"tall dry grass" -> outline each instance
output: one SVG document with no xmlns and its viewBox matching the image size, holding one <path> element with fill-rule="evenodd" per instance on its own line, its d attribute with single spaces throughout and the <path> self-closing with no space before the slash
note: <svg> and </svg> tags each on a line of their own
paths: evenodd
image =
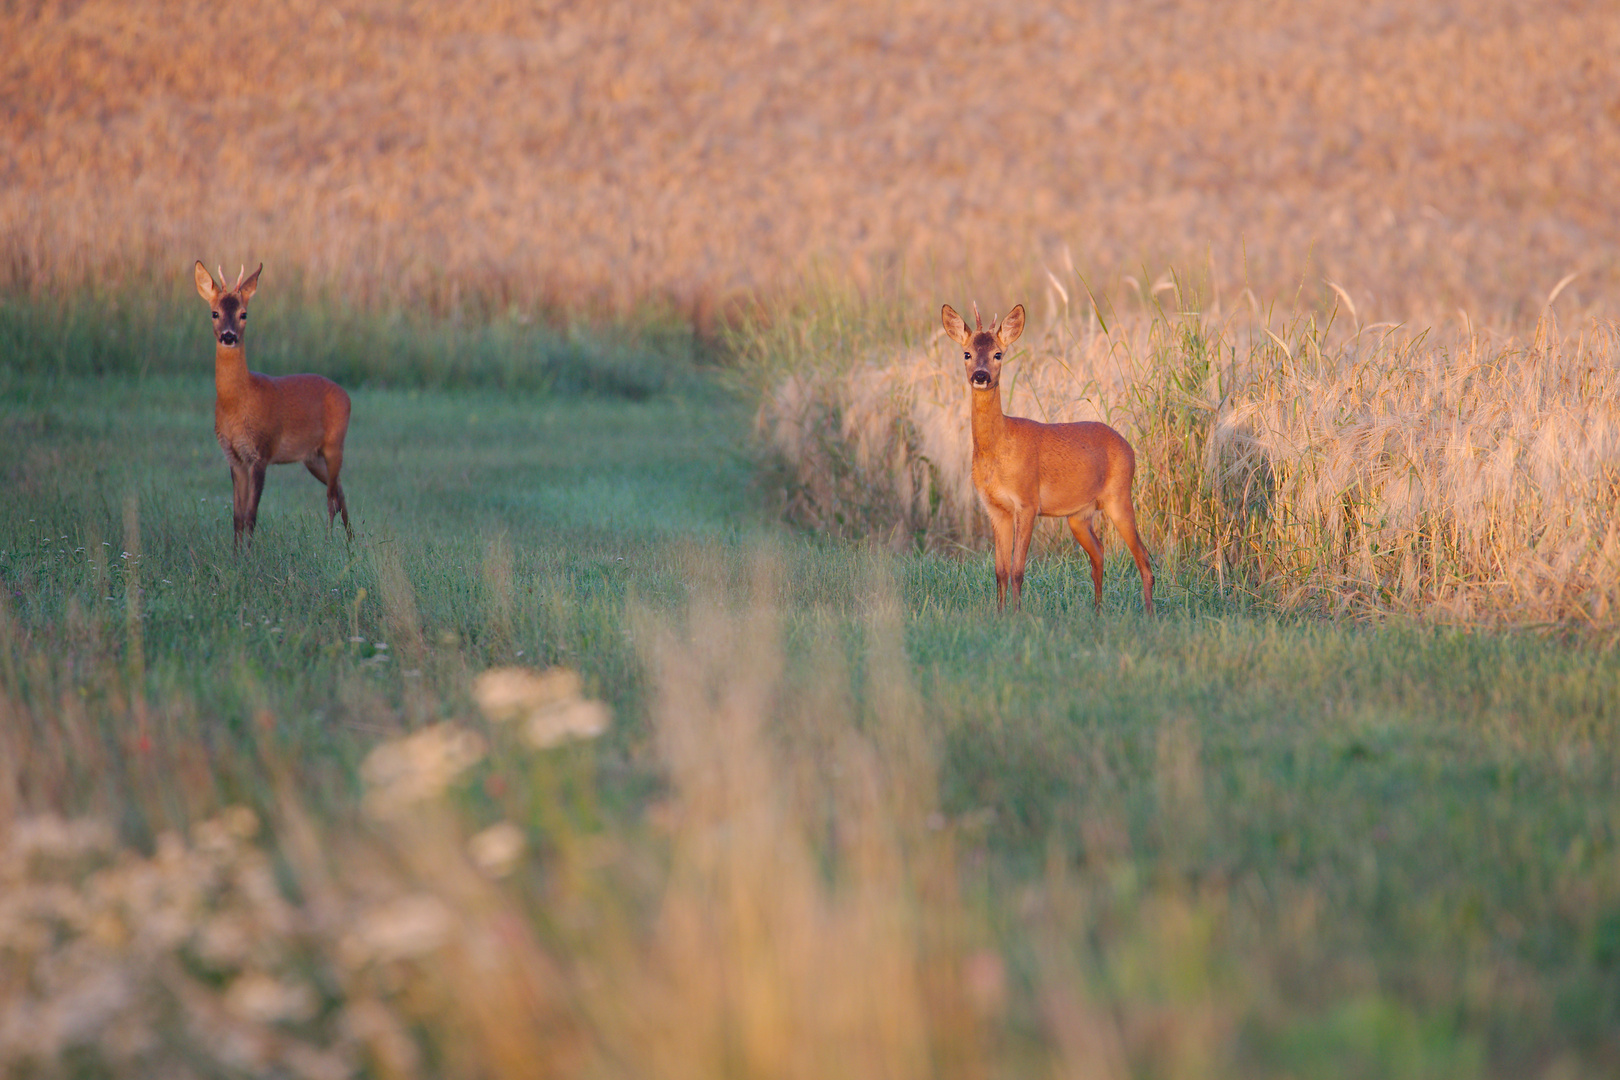
<svg viewBox="0 0 1620 1080">
<path fill-rule="evenodd" d="M 1460 303 L 1500 319 L 1533 318 L 1546 282 L 1583 270 L 1568 300 L 1611 306 L 1620 273 L 1620 210 L 1607 192 L 1620 167 L 1620 104 L 1610 72 L 1620 29 L 1607 0 L 1467 0 L 1410 4 L 1127 2 L 735 3 L 450 4 L 304 0 L 230 13 L 202 0 L 29 2 L 0 7 L 0 289 L 50 289 L 118 277 L 183 276 L 191 261 L 267 262 L 274 275 L 360 303 L 409 301 L 437 306 L 625 305 L 671 296 L 701 323 L 732 293 L 794 282 L 811 260 L 879 279 L 897 263 L 986 287 L 1023 266 L 994 254 L 1075 246 L 1092 276 L 1112 281 L 1142 264 L 1209 259 L 1224 282 L 1247 281 L 1265 296 L 1292 291 L 1304 268 L 1369 288 L 1357 301 L 1367 318 L 1433 319 Z"/>
<path fill-rule="evenodd" d="M 1198 310 L 1168 276 L 1148 291 L 1150 302 L 1109 322 L 1073 300 L 1080 283 L 1050 278 L 1048 307 L 1012 355 L 1002 386 L 1005 411 L 1050 422 L 1101 419 L 1121 429 L 1138 450 L 1136 501 L 1151 543 L 1206 565 L 1225 585 L 1262 591 L 1283 603 L 1354 611 L 1401 610 L 1454 620 L 1569 621 L 1609 625 L 1620 612 L 1620 528 L 1613 511 L 1620 494 L 1620 326 L 1593 318 L 1564 330 L 1549 302 L 1532 335 L 1522 338 L 1475 328 L 1462 315 L 1447 327 L 1424 330 L 1361 322 L 1348 296 L 1329 311 L 1280 319 L 1243 293 L 1236 311 Z M 938 331 L 914 345 L 851 352 L 830 335 L 825 351 L 807 347 L 773 369 L 764 360 L 781 342 L 765 333 L 753 340 L 759 377 L 770 384 L 756 422 L 780 467 L 788 512 L 813 527 L 930 546 L 985 543 L 985 525 L 972 488 L 968 394 L 955 348 Z"/>
</svg>

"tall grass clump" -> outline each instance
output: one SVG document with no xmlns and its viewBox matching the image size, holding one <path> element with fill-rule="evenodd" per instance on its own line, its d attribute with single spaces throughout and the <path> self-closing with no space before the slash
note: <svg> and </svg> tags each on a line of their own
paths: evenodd
<svg viewBox="0 0 1620 1080">
<path fill-rule="evenodd" d="M 1136 500 L 1150 538 L 1202 563 L 1226 586 L 1258 592 L 1284 604 L 1348 611 L 1400 610 L 1459 620 L 1615 622 L 1620 595 L 1620 531 L 1611 511 L 1620 492 L 1620 326 L 1595 318 L 1571 333 L 1561 328 L 1549 304 L 1530 335 L 1359 324 L 1348 299 L 1283 319 L 1251 302 L 1223 315 L 1217 304 L 1199 312 L 1172 279 L 1162 281 L 1147 305 L 1110 321 L 1089 307 L 1074 313 L 1062 283 L 1053 278 L 1047 317 L 1013 353 L 1001 387 L 1005 411 L 1049 422 L 1098 419 L 1120 428 L 1137 450 Z M 987 535 L 971 484 L 971 433 L 959 361 L 940 331 L 895 335 L 887 344 L 852 351 L 838 341 L 794 352 L 792 364 L 756 364 L 763 395 L 756 423 L 789 516 L 814 528 L 928 547 L 983 546 Z M 791 326 L 754 336 L 760 355 L 796 332 Z"/>
</svg>

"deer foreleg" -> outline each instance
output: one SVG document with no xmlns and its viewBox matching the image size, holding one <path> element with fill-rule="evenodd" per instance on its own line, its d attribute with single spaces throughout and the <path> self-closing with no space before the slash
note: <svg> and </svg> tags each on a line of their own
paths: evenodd
<svg viewBox="0 0 1620 1080">
<path fill-rule="evenodd" d="M 257 512 L 263 489 L 267 465 L 261 461 L 248 465 L 248 479 L 249 485 L 247 501 L 245 526 L 250 540 L 256 525 Z"/>
<path fill-rule="evenodd" d="M 1028 554 L 1037 515 L 1029 507 L 1021 507 L 1013 514 L 1014 542 L 1011 564 L 1011 600 L 1015 611 L 1021 609 L 1021 596 Z"/>
<path fill-rule="evenodd" d="M 1004 610 L 1011 568 L 1015 536 L 1014 525 L 1012 515 L 996 510 L 991 510 L 990 516 L 995 548 L 995 570 L 998 612 Z"/>
<path fill-rule="evenodd" d="M 233 459 L 230 463 L 233 499 L 233 535 L 235 543 L 239 546 L 247 523 L 247 510 L 251 483 L 247 468 Z"/>
</svg>

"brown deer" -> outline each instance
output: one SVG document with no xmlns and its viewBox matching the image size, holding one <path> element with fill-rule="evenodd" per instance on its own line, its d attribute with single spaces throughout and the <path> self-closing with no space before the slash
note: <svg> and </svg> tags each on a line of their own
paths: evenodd
<svg viewBox="0 0 1620 1080">
<path fill-rule="evenodd" d="M 975 330 L 969 331 L 962 316 L 947 304 L 941 312 L 945 333 L 962 347 L 971 400 L 972 478 L 994 532 L 998 611 L 1004 609 L 1009 586 L 1015 611 L 1020 605 L 1027 556 L 1037 516 L 1066 517 L 1072 533 L 1090 559 L 1096 607 L 1102 603 L 1103 546 L 1095 527 L 1095 511 L 1101 509 L 1117 527 L 1141 574 L 1145 611 L 1153 613 L 1153 576 L 1147 552 L 1137 533 L 1131 494 L 1135 464 L 1133 448 L 1117 431 L 1100 422 L 1049 424 L 1003 414 L 999 386 L 1004 352 L 1020 337 L 1026 320 L 1021 303 L 986 331 L 975 304 Z"/>
<path fill-rule="evenodd" d="M 268 465 L 301 461 L 326 488 L 330 529 L 340 513 L 350 540 L 354 536 L 339 478 L 351 406 L 347 393 L 329 379 L 312 373 L 270 377 L 247 370 L 244 342 L 248 303 L 255 292 L 262 266 L 227 290 L 223 269 L 217 284 L 200 260 L 194 265 L 197 291 L 210 306 L 216 343 L 216 435 L 232 474 L 234 536 L 240 545 L 245 530 L 251 540 Z"/>
</svg>

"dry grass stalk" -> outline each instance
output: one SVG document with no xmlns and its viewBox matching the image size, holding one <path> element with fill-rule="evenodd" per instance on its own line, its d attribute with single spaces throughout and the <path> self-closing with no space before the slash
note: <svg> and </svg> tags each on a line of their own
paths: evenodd
<svg viewBox="0 0 1620 1080">
<path fill-rule="evenodd" d="M 948 837 L 922 825 L 932 807 L 931 764 L 919 753 L 886 754 L 887 747 L 858 733 L 847 709 L 783 694 L 784 674 L 775 614 L 762 603 L 737 616 L 705 596 L 682 627 L 645 627 L 661 689 L 655 720 L 661 754 L 668 763 L 673 793 L 664 818 L 671 842 L 671 866 L 641 965 L 648 976 L 596 999 L 606 1023 L 619 1030 L 635 1076 L 982 1076 L 984 1046 L 953 939 L 938 931 L 940 921 L 960 932 L 966 916 L 937 869 L 950 864 Z M 889 663 L 894 627 L 875 620 L 874 672 L 888 683 L 866 728 L 912 744 L 918 737 L 902 670 Z M 800 742 L 790 754 L 769 729 L 785 704 Z M 774 592 L 768 578 L 756 584 L 756 597 Z M 817 679 L 842 674 L 818 667 Z"/>
</svg>

